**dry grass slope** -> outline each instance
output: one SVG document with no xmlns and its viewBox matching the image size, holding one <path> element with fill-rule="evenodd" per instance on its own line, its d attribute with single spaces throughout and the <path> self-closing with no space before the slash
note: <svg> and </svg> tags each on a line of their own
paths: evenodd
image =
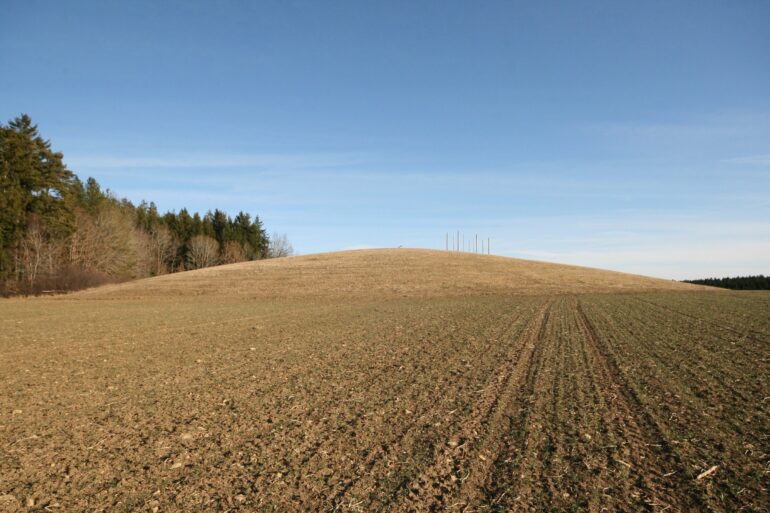
<svg viewBox="0 0 770 513">
<path fill-rule="evenodd" d="M 698 286 L 641 276 L 582 267 L 502 257 L 417 249 L 379 249 L 328 253 L 228 265 L 99 288 L 77 294 L 83 298 L 124 298 L 197 296 L 260 297 L 452 297 L 468 295 L 498 295 L 565 294 L 675 290 L 699 290 Z"/>
</svg>

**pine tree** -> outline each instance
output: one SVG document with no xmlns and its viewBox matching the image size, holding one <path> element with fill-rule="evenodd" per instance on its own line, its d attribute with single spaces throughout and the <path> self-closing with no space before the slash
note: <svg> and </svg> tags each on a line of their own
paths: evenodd
<svg viewBox="0 0 770 513">
<path fill-rule="evenodd" d="M 220 251 L 224 250 L 226 244 L 230 239 L 230 228 L 229 230 L 230 220 L 225 212 L 215 209 L 213 213 L 209 212 L 213 232 L 213 236 L 217 241 L 219 245 Z"/>
<path fill-rule="evenodd" d="M 15 271 L 21 242 L 28 224 L 32 222 L 45 226 L 47 236 L 63 237 L 74 229 L 74 217 L 71 206 L 71 196 L 76 189 L 75 175 L 64 166 L 61 153 L 53 152 L 50 142 L 43 139 L 28 115 L 24 114 L 9 122 L 8 126 L 0 126 L 0 189 L 3 193 L 0 197 L 0 278 L 8 277 Z"/>
<path fill-rule="evenodd" d="M 233 219 L 221 210 L 208 211 L 205 216 L 184 209 L 159 215 L 156 204 L 143 202 L 136 206 L 130 200 L 118 198 L 90 177 L 84 183 L 64 166 L 61 154 L 53 151 L 49 142 L 42 138 L 28 115 L 22 115 L 5 125 L 0 124 L 0 293 L 31 292 L 46 290 L 71 290 L 104 282 L 165 273 L 224 262 L 234 262 L 264 258 L 270 255 L 270 243 L 260 219 L 241 211 Z"/>
<path fill-rule="evenodd" d="M 252 258 L 254 259 L 267 258 L 269 251 L 269 239 L 263 226 L 261 221 L 258 216 L 255 216 L 248 233 L 248 243 L 253 249 L 254 253 Z"/>
</svg>

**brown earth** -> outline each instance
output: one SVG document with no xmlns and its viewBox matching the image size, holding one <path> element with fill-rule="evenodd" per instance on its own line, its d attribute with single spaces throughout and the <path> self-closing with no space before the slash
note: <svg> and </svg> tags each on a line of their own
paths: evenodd
<svg viewBox="0 0 770 513">
<path fill-rule="evenodd" d="M 770 294 L 726 292 L 618 273 L 495 257 L 412 250 L 384 250 L 328 254 L 220 267 L 96 289 L 57 298 L 0 300 L 0 511 L 452 511 L 463 512 L 526 511 L 770 511 Z"/>
</svg>

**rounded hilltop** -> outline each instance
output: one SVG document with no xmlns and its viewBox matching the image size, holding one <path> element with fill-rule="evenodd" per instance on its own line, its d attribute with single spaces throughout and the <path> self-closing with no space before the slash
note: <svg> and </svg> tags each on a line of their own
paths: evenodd
<svg viewBox="0 0 770 513">
<path fill-rule="evenodd" d="M 101 287 L 80 292 L 76 295 L 83 298 L 96 298 L 228 296 L 263 297 L 332 296 L 412 296 L 417 297 L 501 294 L 509 295 L 601 293 L 664 290 L 694 290 L 702 288 L 687 284 L 643 276 L 576 266 L 496 256 L 421 249 L 367 249 L 314 254 L 230 264 Z"/>
</svg>

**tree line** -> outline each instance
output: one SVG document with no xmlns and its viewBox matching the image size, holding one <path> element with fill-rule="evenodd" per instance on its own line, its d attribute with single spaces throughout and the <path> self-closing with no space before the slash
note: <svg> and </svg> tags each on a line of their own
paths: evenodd
<svg viewBox="0 0 770 513">
<path fill-rule="evenodd" d="M 291 255 L 292 249 L 285 235 L 268 236 L 259 217 L 241 211 L 232 218 L 218 208 L 203 215 L 183 210 L 161 214 L 154 203 L 141 202 L 138 206 L 102 188 L 93 177 L 82 182 L 63 162 L 63 154 L 53 151 L 50 142 L 42 138 L 29 116 L 24 114 L 0 126 L 0 294 L 6 295 L 74 290 L 104 283 L 152 276 L 228 263 Z"/>
<path fill-rule="evenodd" d="M 770 290 L 770 276 L 758 275 L 753 276 L 733 277 L 699 279 L 695 280 L 684 280 L 688 283 L 698 284 L 736 290 Z"/>
</svg>

